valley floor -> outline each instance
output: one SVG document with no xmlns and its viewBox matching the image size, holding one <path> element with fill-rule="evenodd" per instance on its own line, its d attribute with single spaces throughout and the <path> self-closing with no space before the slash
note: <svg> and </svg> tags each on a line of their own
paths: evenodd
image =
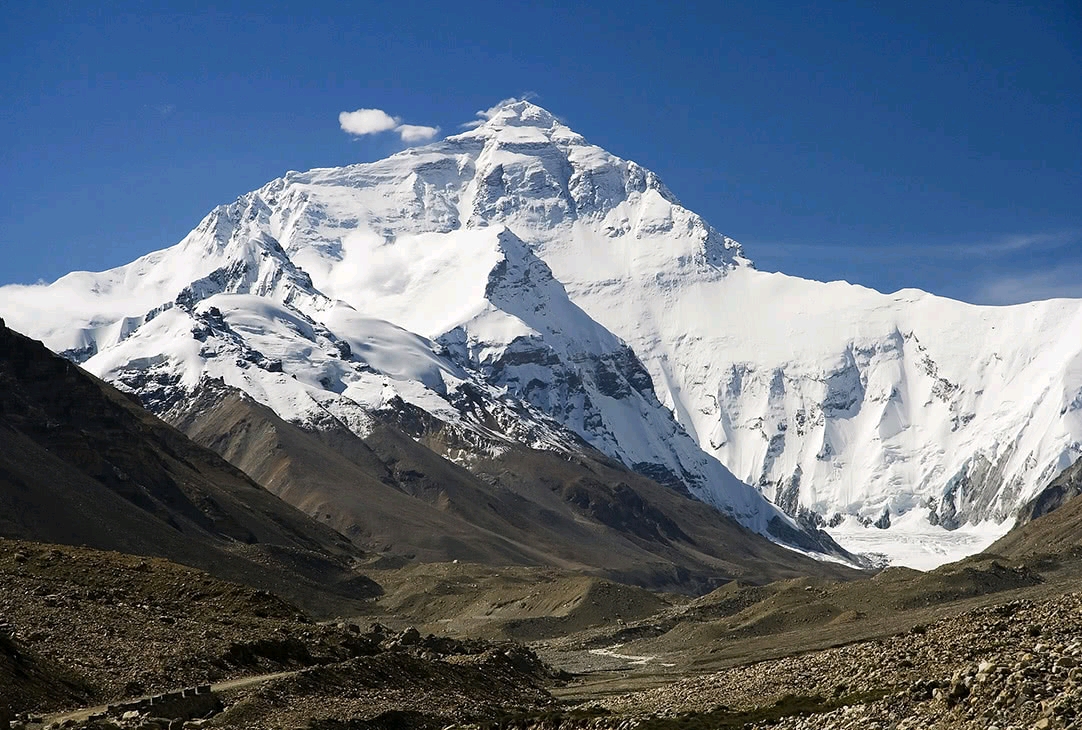
<svg viewBox="0 0 1082 730">
<path fill-rule="evenodd" d="M 384 590 L 363 616 L 315 622 L 282 600 L 166 562 L 76 548 L 0 540 L 0 694 L 19 718 L 12 727 L 145 728 L 443 728 L 450 727 L 680 730 L 713 727 L 851 728 L 1072 727 L 1082 703 L 1082 550 L 1014 562 L 987 555 L 925 573 L 894 567 L 867 579 L 845 582 L 803 578 L 764 585 L 728 584 L 699 598 L 657 593 L 556 569 L 500 568 L 470 564 L 372 564 L 370 575 Z M 189 711 L 177 689 L 210 683 L 215 705 Z"/>
</svg>

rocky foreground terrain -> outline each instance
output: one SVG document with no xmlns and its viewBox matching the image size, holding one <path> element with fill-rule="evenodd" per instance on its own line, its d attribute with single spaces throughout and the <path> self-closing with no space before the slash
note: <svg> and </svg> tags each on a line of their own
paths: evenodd
<svg viewBox="0 0 1082 730">
<path fill-rule="evenodd" d="M 652 727 L 664 720 L 679 726 L 724 726 L 749 724 L 753 727 L 806 728 L 1060 728 L 1077 726 L 1082 708 L 1082 593 L 1072 593 L 1046 600 L 1014 600 L 997 606 L 980 608 L 927 625 L 918 625 L 902 634 L 816 652 L 737 667 L 650 690 L 607 699 L 595 704 L 619 716 L 644 717 L 633 723 Z"/>
<path fill-rule="evenodd" d="M 315 623 L 294 606 L 265 592 L 220 581 L 204 573 L 161 560 L 19 541 L 0 541 L 0 709 L 17 717 L 14 727 L 163 727 L 201 726 L 205 719 L 182 709 L 159 715 L 169 704 L 156 701 L 173 690 L 207 688 L 223 700 L 213 710 L 213 725 L 223 727 L 305 727 L 396 712 L 409 719 L 409 727 L 487 721 L 507 712 L 539 711 L 553 702 L 544 686 L 559 678 L 522 645 L 436 638 L 408 629 L 393 631 L 375 622 L 363 628 L 348 622 Z M 154 694 L 152 705 L 131 701 Z"/>
<path fill-rule="evenodd" d="M 1082 722 L 1082 597 L 1073 553 L 1027 566 L 969 570 L 986 582 L 1000 573 L 1031 576 L 967 597 L 943 597 L 938 574 L 918 578 L 936 589 L 909 596 L 916 608 L 896 611 L 891 624 L 867 624 L 860 612 L 845 611 L 822 626 L 808 623 L 806 647 L 825 634 L 833 645 L 808 651 L 792 643 L 792 625 L 779 632 L 773 658 L 712 659 L 725 644 L 752 641 L 739 633 L 652 661 L 621 654 L 635 649 L 593 649 L 607 630 L 628 634 L 651 622 L 668 635 L 707 630 L 735 597 L 749 603 L 747 588 L 699 598 L 659 597 L 657 618 L 625 623 L 603 607 L 607 584 L 588 584 L 585 604 L 598 610 L 594 620 L 578 614 L 583 629 L 554 621 L 552 635 L 524 643 L 434 636 L 380 617 L 380 602 L 373 601 L 370 617 L 316 622 L 293 605 L 265 592 L 222 581 L 164 560 L 0 539 L 0 692 L 16 728 L 307 728 L 320 729 L 567 728 L 669 730 L 709 728 L 1071 728 Z M 791 581 L 784 587 L 755 589 L 761 603 L 788 613 L 793 589 L 805 595 L 807 605 L 837 603 L 840 588 L 814 588 Z M 855 640 L 840 640 L 827 629 L 840 626 Z M 551 652 L 553 644 L 576 645 L 581 649 Z M 929 613 L 928 603 L 938 594 L 943 604 Z M 752 602 L 735 615 L 763 609 Z M 884 625 L 875 638 L 855 639 Z M 486 591 L 502 578 L 492 573 Z"/>
</svg>

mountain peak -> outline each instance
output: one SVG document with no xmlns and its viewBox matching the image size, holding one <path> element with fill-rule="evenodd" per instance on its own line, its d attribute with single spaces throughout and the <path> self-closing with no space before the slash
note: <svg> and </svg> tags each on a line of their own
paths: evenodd
<svg viewBox="0 0 1082 730">
<path fill-rule="evenodd" d="M 551 129 L 558 121 L 555 116 L 545 109 L 529 101 L 511 99 L 500 103 L 485 113 L 487 119 L 481 126 L 493 128 L 507 126 L 533 127 L 540 129 Z"/>
<path fill-rule="evenodd" d="M 1064 302 L 991 310 L 925 297 L 889 297 L 841 282 L 822 284 L 754 270 L 739 246 L 679 201 L 654 173 L 586 141 L 548 111 L 524 99 L 496 103 L 471 130 L 373 162 L 289 174 L 213 213 L 179 245 L 102 274 L 74 273 L 47 287 L 0 287 L 0 315 L 104 376 L 170 404 L 204 374 L 221 379 L 299 423 L 346 419 L 359 435 L 374 422 L 369 415 L 398 397 L 485 444 L 517 438 L 562 447 L 578 438 L 666 484 L 718 488 L 716 504 L 731 507 L 748 526 L 764 530 L 775 511 L 733 480 L 723 464 L 793 515 L 851 522 L 857 535 L 889 510 L 894 533 L 1003 520 L 1082 451 L 1082 399 L 1077 342 L 1082 303 Z M 457 358 L 455 380 L 485 394 L 486 408 L 509 415 L 500 430 L 464 405 L 433 364 L 445 354 L 418 341 L 435 339 Z M 416 340 L 377 332 L 361 318 L 384 320 L 419 336 Z M 378 363 L 371 362 L 372 338 L 390 342 Z"/>
</svg>

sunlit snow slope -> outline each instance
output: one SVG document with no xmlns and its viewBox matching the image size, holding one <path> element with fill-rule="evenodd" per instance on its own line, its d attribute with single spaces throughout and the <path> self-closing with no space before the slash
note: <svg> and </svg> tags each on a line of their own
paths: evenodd
<svg viewBox="0 0 1082 730">
<path fill-rule="evenodd" d="M 465 420 L 463 385 L 483 391 L 504 424 L 525 424 L 513 437 L 541 447 L 568 448 L 562 427 L 640 471 L 711 501 L 760 531 L 778 514 L 728 473 L 753 485 L 790 515 L 838 526 L 840 540 L 874 521 L 876 544 L 976 523 L 991 532 L 1005 528 L 1013 510 L 1082 452 L 1082 301 L 1062 300 L 1007 307 L 977 307 L 910 290 L 888 295 L 840 282 L 822 283 L 756 271 L 738 246 L 683 206 L 653 173 L 591 145 L 546 111 L 525 101 L 502 105 L 475 129 L 377 162 L 290 174 L 215 211 L 181 243 L 110 272 L 72 274 L 49 286 L 0 288 L 0 316 L 106 377 L 167 400 L 201 377 L 219 377 L 295 420 L 341 419 L 363 432 L 366 413 L 401 398 L 448 419 Z"/>
</svg>

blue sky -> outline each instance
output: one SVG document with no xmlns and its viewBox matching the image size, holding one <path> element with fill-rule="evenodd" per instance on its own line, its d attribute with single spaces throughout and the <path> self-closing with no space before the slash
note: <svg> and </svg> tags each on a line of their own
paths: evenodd
<svg viewBox="0 0 1082 730">
<path fill-rule="evenodd" d="M 106 269 L 177 241 L 212 208 L 289 171 L 381 158 L 404 145 L 394 133 L 352 138 L 339 128 L 340 111 L 378 107 L 408 123 L 452 131 L 502 98 L 528 93 L 591 141 L 655 170 L 684 203 L 741 243 L 759 267 L 820 279 L 845 279 L 887 291 L 912 286 L 971 301 L 997 303 L 1082 293 L 1082 7 L 1076 2 L 684 3 L 679 10 L 662 3 L 453 2 L 331 3 L 310 0 L 304 3 L 216 3 L 217 10 L 192 15 L 187 3 L 5 3 L 0 15 L 0 283 L 51 280 L 72 269 Z"/>
</svg>

